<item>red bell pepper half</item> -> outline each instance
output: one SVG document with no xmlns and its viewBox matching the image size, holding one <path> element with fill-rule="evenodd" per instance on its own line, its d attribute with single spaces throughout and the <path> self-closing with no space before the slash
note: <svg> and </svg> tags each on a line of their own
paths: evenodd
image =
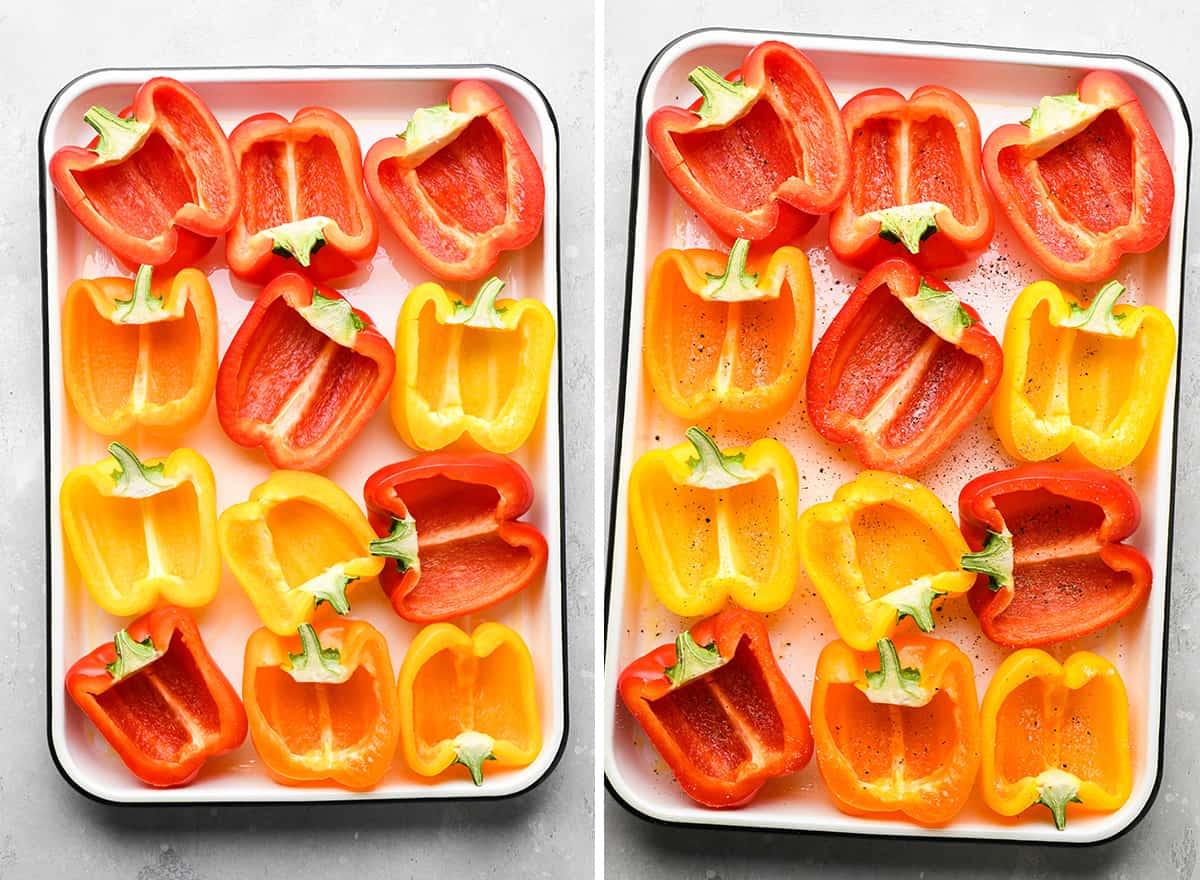
<svg viewBox="0 0 1200 880">
<path fill-rule="evenodd" d="M 535 583 L 546 569 L 548 554 L 547 540 L 534 525 L 518 520 L 533 503 L 533 487 L 528 474 L 518 463 L 500 454 L 438 452 L 385 466 L 368 477 L 364 491 L 369 520 L 381 539 L 371 543 L 372 555 L 390 557 L 379 578 L 397 614 L 406 620 L 423 623 L 443 621 L 490 607 Z"/>
<path fill-rule="evenodd" d="M 814 751 L 808 715 L 776 662 L 763 618 L 742 609 L 729 608 L 631 663 L 620 674 L 617 687 L 622 700 L 674 774 L 683 791 L 700 803 L 712 807 L 737 807 L 749 803 L 768 779 L 796 772 L 806 766 Z"/>
<path fill-rule="evenodd" d="M 830 324 L 813 353 L 806 380 L 806 401 L 809 418 L 819 434 L 832 443 L 851 443 L 863 467 L 914 475 L 936 460 L 975 418 L 991 396 L 1002 374 L 1002 347 L 981 322 L 976 311 L 959 300 L 942 281 L 922 273 L 905 259 L 885 260 L 865 276 Z"/>
<path fill-rule="evenodd" d="M 225 134 L 202 99 L 192 89 L 173 79 L 157 76 L 140 86 L 130 107 L 118 115 L 94 105 L 83 118 L 99 135 L 88 147 L 68 146 L 56 150 L 49 163 L 49 177 L 70 210 L 88 231 L 122 260 L 134 267 L 144 264 L 172 272 L 194 264 L 236 220 L 242 201 L 241 179 Z"/>
<path fill-rule="evenodd" d="M 992 239 L 994 223 L 983 180 L 980 160 L 981 138 L 978 120 L 970 105 L 953 90 L 939 86 L 922 86 L 907 99 L 893 89 L 883 88 L 861 92 L 841 110 L 849 140 L 852 166 L 851 183 L 846 197 L 830 219 L 830 246 L 837 257 L 846 263 L 866 270 L 888 257 L 906 257 L 924 271 L 956 267 L 976 258 Z"/>
<path fill-rule="evenodd" d="M 1174 179 L 1166 154 L 1144 110 L 1130 86 L 1114 72 L 1098 71 L 1087 74 L 1080 82 L 1077 93 L 1043 98 L 1027 121 L 998 127 L 988 138 L 983 151 L 983 167 L 990 188 L 1021 241 L 1041 265 L 1056 278 L 1077 282 L 1092 282 L 1110 277 L 1124 253 L 1142 253 L 1155 247 L 1167 235 L 1174 202 Z"/>
<path fill-rule="evenodd" d="M 965 485 L 959 495 L 960 526 L 972 553 L 963 558 L 962 567 L 980 574 L 968 597 L 987 639 L 1010 648 L 1038 647 L 1085 636 L 1117 621 L 1145 603 L 1153 579 L 1150 564 L 1138 550 L 1121 542 L 1136 530 L 1141 516 L 1137 495 L 1121 477 L 1099 468 L 1058 463 L 1035 463 L 983 475 Z"/>
<path fill-rule="evenodd" d="M 217 373 L 216 400 L 220 424 L 231 440 L 245 447 L 261 447 L 273 466 L 284 469 L 321 470 L 331 463 L 366 425 L 389 391 L 395 370 L 394 351 L 367 314 L 355 308 L 338 292 L 295 272 L 282 274 L 263 288 L 226 351 Z"/>
<path fill-rule="evenodd" d="M 446 104 L 417 110 L 403 134 L 376 142 L 368 152 L 365 162 L 366 185 L 384 220 L 418 261 L 438 278 L 448 280 L 478 280 L 490 275 L 502 251 L 521 249 L 536 238 L 543 222 L 545 191 L 541 169 L 522 132 L 498 93 L 482 81 L 464 81 L 453 86 Z"/>
<path fill-rule="evenodd" d="M 724 78 L 708 67 L 697 67 L 688 77 L 704 97 L 690 108 L 668 107 L 658 108 L 646 122 L 646 140 L 670 182 L 689 205 L 727 242 L 743 238 L 773 246 L 789 243 L 809 229 L 820 215 L 830 213 L 844 197 L 850 182 L 849 147 L 837 104 L 824 80 L 806 56 L 782 42 L 764 42 L 749 52 L 738 70 Z"/>
<path fill-rule="evenodd" d="M 263 113 L 244 120 L 230 134 L 230 144 L 244 184 L 244 198 L 241 212 L 226 239 L 226 259 L 234 275 L 261 284 L 282 272 L 299 267 L 312 279 L 322 281 L 345 276 L 373 257 L 378 245 L 378 229 L 364 190 L 361 146 L 349 122 L 333 110 L 310 106 L 297 112 L 291 123 L 276 113 Z"/>
<path fill-rule="evenodd" d="M 192 781 L 208 758 L 229 752 L 243 742 L 247 732 L 247 718 L 238 694 L 207 652 L 196 623 L 187 611 L 168 605 L 140 617 L 106 643 L 78 660 L 69 670 L 64 683 L 69 694 L 138 779 L 152 786 L 180 786 Z"/>
</svg>

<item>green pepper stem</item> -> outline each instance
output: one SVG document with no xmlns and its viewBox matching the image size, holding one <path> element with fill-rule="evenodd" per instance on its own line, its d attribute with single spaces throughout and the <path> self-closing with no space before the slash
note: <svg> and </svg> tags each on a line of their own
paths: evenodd
<svg viewBox="0 0 1200 880">
<path fill-rule="evenodd" d="M 85 112 L 84 121 L 98 133 L 99 140 L 93 149 L 102 163 L 123 159 L 132 154 L 144 141 L 150 130 L 149 124 L 141 122 L 132 116 L 124 118 L 103 107 L 94 105 Z"/>
<path fill-rule="evenodd" d="M 688 485 L 712 489 L 726 488 L 752 481 L 755 477 L 743 467 L 744 453 L 729 455 L 722 452 L 714 440 L 699 427 L 693 426 L 687 429 L 685 436 L 696 451 L 696 457 L 688 460 L 693 471 L 687 481 Z"/>
<path fill-rule="evenodd" d="M 1081 803 L 1078 793 L 1080 781 L 1077 777 L 1060 769 L 1053 768 L 1042 772 L 1036 778 L 1039 797 L 1037 803 L 1044 805 L 1050 810 L 1057 830 L 1061 831 L 1065 830 L 1067 804 L 1072 802 Z"/>
<path fill-rule="evenodd" d="M 898 621 L 910 616 L 921 631 L 930 633 L 935 626 L 932 610 L 932 602 L 944 594 L 933 589 L 929 577 L 921 577 L 906 586 L 881 596 L 879 601 L 896 608 Z"/>
<path fill-rule="evenodd" d="M 700 108 L 695 112 L 705 124 L 726 124 L 734 120 L 757 95 L 742 82 L 730 82 L 708 66 L 698 66 L 689 73 L 688 81 L 699 90 L 703 98 Z"/>
<path fill-rule="evenodd" d="M 501 316 L 508 309 L 496 307 L 497 298 L 506 284 L 499 278 L 494 276 L 485 281 L 470 304 L 459 301 L 454 302 L 454 313 L 445 321 L 449 324 L 460 324 L 479 328 L 494 329 L 503 329 L 504 325 Z"/>
<path fill-rule="evenodd" d="M 419 563 L 418 548 L 418 536 L 414 518 L 410 515 L 402 519 L 393 515 L 389 535 L 373 540 L 368 544 L 370 555 L 395 559 L 401 572 L 418 567 Z"/>
<path fill-rule="evenodd" d="M 139 268 L 135 276 L 130 300 L 114 300 L 117 307 L 112 316 L 115 322 L 123 324 L 146 324 L 164 320 L 170 316 L 163 306 L 164 298 L 152 294 L 152 283 L 153 267 L 143 264 Z"/>
<path fill-rule="evenodd" d="M 956 346 L 960 343 L 965 330 L 975 323 L 974 319 L 968 314 L 955 294 L 951 290 L 944 291 L 933 288 L 922 279 L 915 295 L 900 297 L 903 303 L 914 317 L 942 339 Z"/>
<path fill-rule="evenodd" d="M 297 632 L 301 642 L 301 652 L 287 654 L 292 666 L 287 671 L 294 681 L 301 683 L 316 683 L 335 684 L 345 682 L 349 677 L 350 671 L 340 663 L 340 651 L 335 648 L 323 648 L 313 626 L 307 622 L 299 626 Z"/>
<path fill-rule="evenodd" d="M 1126 291 L 1125 287 L 1117 281 L 1109 281 L 1096 294 L 1088 306 L 1082 307 L 1072 303 L 1070 316 L 1062 322 L 1061 326 L 1074 328 L 1087 332 L 1104 335 L 1121 336 L 1120 322 L 1125 316 L 1114 314 L 1113 310 L 1119 299 Z"/>
<path fill-rule="evenodd" d="M 981 550 L 966 554 L 961 557 L 960 566 L 963 570 L 987 575 L 989 579 L 989 587 L 994 593 L 1002 588 L 1014 586 L 1014 550 L 1012 536 L 1007 528 L 1000 534 L 989 529 L 984 546 Z"/>
<path fill-rule="evenodd" d="M 310 266 L 312 256 L 326 244 L 324 229 L 332 220 L 327 217 L 318 215 L 279 225 L 262 231 L 273 239 L 272 253 L 287 258 L 294 258 L 299 265 L 306 268 Z"/>
<path fill-rule="evenodd" d="M 685 631 L 677 636 L 675 642 L 676 660 L 673 665 L 664 669 L 664 674 L 674 687 L 678 687 L 723 665 L 725 661 L 714 642 L 702 647 L 695 641 L 690 632 Z"/>
<path fill-rule="evenodd" d="M 880 669 L 876 671 L 864 670 L 866 686 L 863 690 L 869 701 L 873 703 L 915 707 L 922 706 L 929 702 L 932 695 L 920 685 L 920 669 L 909 667 L 902 667 L 895 647 L 891 639 L 885 638 L 877 641 L 877 649 L 880 660 Z"/>
<path fill-rule="evenodd" d="M 350 605 L 347 593 L 347 586 L 359 578 L 346 575 L 341 564 L 335 564 L 302 585 L 298 588 L 314 596 L 314 608 L 319 607 L 322 602 L 328 602 L 337 614 L 344 615 L 350 612 Z"/>
<path fill-rule="evenodd" d="M 310 304 L 296 310 L 310 326 L 327 336 L 339 345 L 348 348 L 353 348 L 359 332 L 365 329 L 366 324 L 354 311 L 349 301 L 342 297 L 326 297 L 314 288 Z"/>
<path fill-rule="evenodd" d="M 477 786 L 482 785 L 482 765 L 485 760 L 496 760 L 493 752 L 495 741 L 491 736 L 472 730 L 467 730 L 455 737 L 451 743 L 456 755 L 455 763 L 462 764 L 467 768 L 473 783 Z"/>
<path fill-rule="evenodd" d="M 899 243 L 910 253 L 914 255 L 919 253 L 921 244 L 924 240 L 938 231 L 936 216 L 946 206 L 936 202 L 911 203 L 871 212 L 865 216 L 880 222 L 879 236 L 888 241 Z"/>
<path fill-rule="evenodd" d="M 749 240 L 738 238 L 734 243 L 728 255 L 728 259 L 723 273 L 718 275 L 706 273 L 707 282 L 698 294 L 701 298 L 709 301 L 732 302 L 763 299 L 763 293 L 757 287 L 758 274 L 745 271 L 750 245 Z"/>
<path fill-rule="evenodd" d="M 119 682 L 152 663 L 164 653 L 156 649 L 150 636 L 140 642 L 134 640 L 124 628 L 114 635 L 114 648 L 117 656 L 114 662 L 106 665 L 106 669 L 115 682 Z"/>
<path fill-rule="evenodd" d="M 165 463 L 161 461 L 154 465 L 145 465 L 130 448 L 114 440 L 108 447 L 109 454 L 117 461 L 118 469 L 112 476 L 113 482 L 112 495 L 127 498 L 148 498 L 173 488 L 179 484 L 178 480 L 168 480 L 164 477 Z"/>
</svg>

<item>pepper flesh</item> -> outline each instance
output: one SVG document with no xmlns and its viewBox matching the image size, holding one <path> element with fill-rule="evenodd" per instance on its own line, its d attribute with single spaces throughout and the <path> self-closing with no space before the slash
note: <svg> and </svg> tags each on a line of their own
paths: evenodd
<svg viewBox="0 0 1200 880">
<path fill-rule="evenodd" d="M 968 596 L 984 634 L 995 643 L 1014 648 L 1042 646 L 1081 637 L 1112 624 L 1144 604 L 1152 583 L 1151 565 L 1138 550 L 1121 542 L 1136 530 L 1141 516 L 1137 495 L 1120 477 L 1102 470 L 1059 463 L 1047 463 L 1022 466 L 979 476 L 964 486 L 958 499 L 961 530 L 972 550 L 984 550 L 990 535 L 1011 535 L 1012 556 L 1004 583 L 981 572 Z"/>
<path fill-rule="evenodd" d="M 981 789 L 988 807 L 1004 816 L 1016 816 L 1038 803 L 1049 808 L 1059 831 L 1065 827 L 1068 802 L 1077 802 L 1084 811 L 1112 812 L 1120 808 L 1131 795 L 1132 781 L 1127 694 L 1120 674 L 1108 660 L 1084 650 L 1071 655 L 1061 664 L 1041 649 L 1023 649 L 1008 656 L 995 673 L 983 699 L 981 714 L 982 740 Z"/>
<path fill-rule="evenodd" d="M 768 779 L 800 771 L 812 757 L 813 742 L 804 708 L 776 662 L 764 620 L 742 609 L 728 609 L 697 624 L 691 631 L 637 659 L 623 670 L 616 684 L 622 700 L 670 768 L 684 793 L 708 807 L 738 807 L 750 802 Z M 716 655 L 689 671 L 685 652 L 705 652 Z"/>
<path fill-rule="evenodd" d="M 1176 343 L 1174 328 L 1166 314 L 1152 306 L 1113 305 L 1125 288 L 1115 281 L 1104 285 L 1087 307 L 1046 280 L 1027 286 L 1009 311 L 1004 341 L 1004 369 L 993 407 L 993 422 L 1007 453 L 1022 461 L 1045 460 L 1072 450 L 1092 464 L 1112 471 L 1127 466 L 1140 455 L 1155 427 L 1171 373 Z"/>
<path fill-rule="evenodd" d="M 1027 123 L 1002 125 L 989 136 L 983 150 L 983 167 L 989 187 L 1016 234 L 1038 263 L 1056 278 L 1078 282 L 1096 281 L 1112 275 L 1123 254 L 1150 251 L 1168 234 L 1174 202 L 1174 182 L 1171 167 L 1156 133 L 1133 90 L 1119 75 L 1105 70 L 1086 74 L 1074 95 L 1043 99 Z"/>
<path fill-rule="evenodd" d="M 935 462 L 977 416 L 993 393 L 1003 371 L 1001 346 L 983 325 L 974 309 L 956 299 L 944 283 L 900 259 L 880 263 L 864 277 L 833 320 L 814 350 L 807 375 L 806 402 L 809 417 L 817 433 L 832 443 L 851 443 L 863 467 L 913 475 Z"/>
</svg>

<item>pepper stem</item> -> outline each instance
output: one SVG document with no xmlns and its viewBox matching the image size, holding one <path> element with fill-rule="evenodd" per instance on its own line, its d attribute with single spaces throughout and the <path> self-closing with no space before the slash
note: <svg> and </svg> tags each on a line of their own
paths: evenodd
<svg viewBox="0 0 1200 880">
<path fill-rule="evenodd" d="M 452 112 L 447 103 L 426 108 L 417 109 L 399 137 L 404 138 L 410 153 L 418 151 L 449 136 L 465 125 L 473 118 L 471 114 Z"/>
<path fill-rule="evenodd" d="M 1064 95 L 1042 97 L 1033 109 L 1029 118 L 1021 122 L 1030 129 L 1030 140 L 1035 142 L 1073 128 L 1096 112 L 1097 107 L 1081 102 L 1077 92 Z"/>
<path fill-rule="evenodd" d="M 721 655 L 715 641 L 706 646 L 701 646 L 695 641 L 690 632 L 683 632 L 675 639 L 676 661 L 672 666 L 664 668 L 664 674 L 674 687 L 678 687 L 723 665 L 725 660 Z"/>
<path fill-rule="evenodd" d="M 482 786 L 482 765 L 485 760 L 496 760 L 493 752 L 495 741 L 493 737 L 473 730 L 463 732 L 453 739 L 451 743 L 456 755 L 455 763 L 465 765 L 475 786 Z"/>
<path fill-rule="evenodd" d="M 314 608 L 319 607 L 322 602 L 328 602 L 335 612 L 341 616 L 350 612 L 350 606 L 346 590 L 349 584 L 357 580 L 357 576 L 345 575 L 342 564 L 335 564 L 302 585 L 298 588 L 314 596 Z"/>
<path fill-rule="evenodd" d="M 336 684 L 344 682 L 349 678 L 350 670 L 340 663 L 340 650 L 333 648 L 323 648 L 313 626 L 308 623 L 302 623 L 297 630 L 301 643 L 301 651 L 297 653 L 287 653 L 292 666 L 287 671 L 294 681 L 301 683 L 313 683 Z"/>
<path fill-rule="evenodd" d="M 164 653 L 156 649 L 150 636 L 139 642 L 134 640 L 124 628 L 114 635 L 114 645 L 116 656 L 114 662 L 106 665 L 106 669 L 115 682 L 119 682 L 152 663 Z"/>
<path fill-rule="evenodd" d="M 899 243 L 911 254 L 915 255 L 919 253 L 921 244 L 924 240 L 939 230 L 936 221 L 936 214 L 946 207 L 940 203 L 930 201 L 897 206 L 868 213 L 866 217 L 878 221 L 880 225 L 879 236 L 888 241 Z"/>
<path fill-rule="evenodd" d="M 508 309 L 496 307 L 497 298 L 506 284 L 499 278 L 494 276 L 485 281 L 470 304 L 455 300 L 453 314 L 446 320 L 446 324 L 460 324 L 479 328 L 496 329 L 504 329 L 504 324 L 501 315 Z"/>
<path fill-rule="evenodd" d="M 1052 814 L 1056 828 L 1060 831 L 1065 829 L 1067 804 L 1072 802 L 1081 803 L 1078 793 L 1080 780 L 1074 775 L 1058 769 L 1049 769 L 1038 775 L 1035 780 L 1037 784 L 1039 797 L 1037 803 L 1046 806 Z"/>
<path fill-rule="evenodd" d="M 696 457 L 688 460 L 692 472 L 687 481 L 687 485 L 711 489 L 722 489 L 752 481 L 755 477 L 743 466 L 744 454 L 726 455 L 711 437 L 699 427 L 693 426 L 687 430 L 685 435 L 696 451 Z"/>
<path fill-rule="evenodd" d="M 1014 556 L 1012 534 L 1006 529 L 1000 534 L 989 529 L 984 546 L 981 550 L 966 554 L 961 557 L 960 566 L 963 570 L 987 575 L 989 579 L 989 587 L 993 592 L 1013 586 Z"/>
<path fill-rule="evenodd" d="M 914 317 L 942 339 L 956 346 L 961 342 L 963 332 L 976 322 L 962 306 L 960 301 L 952 291 L 938 290 L 929 286 L 922 278 L 915 295 L 900 297 L 903 303 Z"/>
<path fill-rule="evenodd" d="M 1084 307 L 1072 303 L 1070 316 L 1060 326 L 1074 328 L 1087 332 L 1104 335 L 1122 336 L 1120 322 L 1126 316 L 1114 314 L 1113 310 L 1119 298 L 1126 292 L 1126 288 L 1117 281 L 1108 281 L 1095 295 L 1088 306 Z"/>
<path fill-rule="evenodd" d="M 114 300 L 117 307 L 113 314 L 113 319 L 116 323 L 137 325 L 158 322 L 171 316 L 163 307 L 164 298 L 152 294 L 152 283 L 153 266 L 143 264 L 139 268 L 135 276 L 130 300 Z"/>
<path fill-rule="evenodd" d="M 763 299 L 763 293 L 757 287 L 758 274 L 746 272 L 746 264 L 750 246 L 749 240 L 738 238 L 734 243 L 728 255 L 728 259 L 723 273 L 719 275 L 706 273 L 707 282 L 698 295 L 704 300 L 724 302 L 734 302 Z"/>
<path fill-rule="evenodd" d="M 876 643 L 880 661 L 880 669 L 876 671 L 864 670 L 866 686 L 859 685 L 871 703 L 914 707 L 924 706 L 933 695 L 920 685 L 920 670 L 912 667 L 902 667 L 895 647 L 891 639 L 883 638 Z"/>
<path fill-rule="evenodd" d="M 688 81 L 699 90 L 703 97 L 700 108 L 694 112 L 698 115 L 704 124 L 725 125 L 737 118 L 756 97 L 756 92 L 741 82 L 730 82 L 711 68 L 706 66 L 698 66 L 689 73 Z"/>
<path fill-rule="evenodd" d="M 164 476 L 165 463 L 161 461 L 154 465 L 145 465 L 130 448 L 114 440 L 108 447 L 109 454 L 117 461 L 118 469 L 112 476 L 114 485 L 110 493 L 114 496 L 128 498 L 147 498 L 171 489 L 180 484 L 178 480 L 167 480 Z"/>
<path fill-rule="evenodd" d="M 301 267 L 310 267 L 311 256 L 327 243 L 324 234 L 325 226 L 334 221 L 324 216 L 313 216 L 283 224 L 264 230 L 264 234 L 270 235 L 273 241 L 272 253 L 287 258 L 294 258 Z"/>
<path fill-rule="evenodd" d="M 908 585 L 881 596 L 879 601 L 896 608 L 898 621 L 910 616 L 921 631 L 930 633 L 935 627 L 932 611 L 932 601 L 945 594 L 932 589 L 930 577 L 919 578 Z"/>
<path fill-rule="evenodd" d="M 371 555 L 395 559 L 401 572 L 419 567 L 418 546 L 418 537 L 414 518 L 410 515 L 402 519 L 393 516 L 389 536 L 373 539 L 368 545 Z"/>
<path fill-rule="evenodd" d="M 121 160 L 129 156 L 141 146 L 150 131 L 150 124 L 139 121 L 132 116 L 124 118 L 101 106 L 92 106 L 84 114 L 84 121 L 97 132 L 99 139 L 96 146 L 92 148 L 102 163 Z"/>
<path fill-rule="evenodd" d="M 359 332 L 365 329 L 366 324 L 354 311 L 349 301 L 341 297 L 325 297 L 314 287 L 311 304 L 297 309 L 298 313 L 314 328 L 342 346 L 348 348 L 353 348 Z"/>
</svg>

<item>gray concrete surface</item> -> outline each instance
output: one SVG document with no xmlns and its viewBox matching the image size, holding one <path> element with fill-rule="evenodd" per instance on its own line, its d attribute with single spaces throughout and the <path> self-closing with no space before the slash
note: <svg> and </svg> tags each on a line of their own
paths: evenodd
<svg viewBox="0 0 1200 880">
<path fill-rule="evenodd" d="M 1200 565 L 1195 482 L 1200 464 L 1192 439 L 1200 428 L 1200 367 L 1195 356 L 1200 335 L 1200 311 L 1192 301 L 1186 311 L 1176 522 L 1164 777 L 1155 805 L 1141 824 L 1113 844 L 1081 850 L 1032 846 L 941 844 L 669 829 L 635 818 L 606 794 L 604 807 L 606 876 L 611 880 L 659 877 L 731 880 L 818 876 L 836 878 L 1143 878 L 1195 878 L 1200 827 L 1200 751 L 1196 744 L 1196 716 L 1200 693 L 1196 656 L 1200 646 L 1200 595 L 1195 578 Z M 708 25 L 1119 53 L 1137 56 L 1162 70 L 1180 89 L 1196 120 L 1200 110 L 1200 64 L 1194 36 L 1200 31 L 1200 6 L 1192 2 L 1142 2 L 1134 6 L 1116 1 L 1018 3 L 1011 0 L 959 3 L 919 0 L 885 4 L 874 0 L 737 0 L 694 0 L 688 4 L 606 0 L 606 62 L 605 371 L 607 412 L 615 411 L 627 237 L 630 153 L 635 97 L 642 74 L 660 47 L 681 33 Z M 1194 156 L 1186 289 L 1194 293 L 1200 280 L 1200 189 Z M 606 472 L 611 480 L 612 437 L 609 433 Z"/>
<path fill-rule="evenodd" d="M 353 2 L 346 0 L 213 0 L 203 3 L 11 3 L 0 8 L 0 38 L 5 48 L 0 86 L 0 297 L 7 318 L 0 355 L 0 458 L 4 463 L 0 486 L 0 545 L 9 597 L 0 609 L 0 879 L 116 877 L 143 880 L 327 877 L 562 877 L 568 863 L 576 876 L 591 877 L 593 810 L 592 428 L 593 232 L 591 40 L 593 13 L 587 5 L 440 1 L 433 3 Z M 561 764 L 540 788 L 515 800 L 447 805 L 299 808 L 118 809 L 93 804 L 68 787 L 50 762 L 45 734 L 43 480 L 42 475 L 40 287 L 37 188 L 37 137 L 43 111 L 62 84 L 85 70 L 103 66 L 441 63 L 497 62 L 522 72 L 542 86 L 557 113 L 562 139 L 562 215 L 567 448 L 568 596 L 570 647 L 570 735 Z"/>
</svg>

